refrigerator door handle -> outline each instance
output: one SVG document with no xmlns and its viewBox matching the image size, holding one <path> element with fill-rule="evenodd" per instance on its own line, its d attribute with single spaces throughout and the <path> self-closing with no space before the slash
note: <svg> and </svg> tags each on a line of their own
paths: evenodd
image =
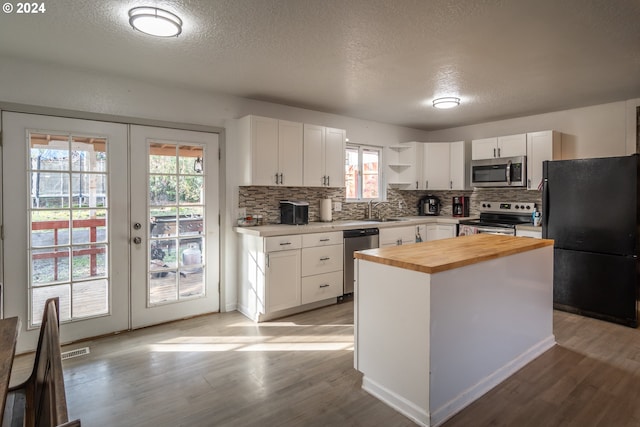
<svg viewBox="0 0 640 427">
<path fill-rule="evenodd" d="M 547 238 L 547 231 L 549 215 L 550 212 L 549 199 L 548 179 L 545 177 L 542 184 L 543 186 L 543 205 L 542 220 L 542 224 L 543 238 Z"/>
<path fill-rule="evenodd" d="M 511 166 L 512 162 L 510 160 L 507 162 L 506 171 L 506 180 L 508 185 L 511 185 Z"/>
</svg>

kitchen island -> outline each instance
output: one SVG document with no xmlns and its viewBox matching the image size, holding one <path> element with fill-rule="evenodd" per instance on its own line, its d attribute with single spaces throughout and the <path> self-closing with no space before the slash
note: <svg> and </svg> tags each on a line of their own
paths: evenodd
<svg viewBox="0 0 640 427">
<path fill-rule="evenodd" d="M 480 234 L 411 245 L 369 250 L 356 253 L 355 332 L 355 368 L 364 374 L 362 388 L 424 426 L 437 426 L 550 348 L 556 343 L 552 328 L 553 260 L 553 241 L 517 237 Z"/>
</svg>

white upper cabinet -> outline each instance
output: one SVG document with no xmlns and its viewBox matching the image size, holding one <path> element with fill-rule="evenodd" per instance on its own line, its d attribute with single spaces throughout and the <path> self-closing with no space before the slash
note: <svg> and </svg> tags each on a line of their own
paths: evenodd
<svg viewBox="0 0 640 427">
<path fill-rule="evenodd" d="M 526 156 L 526 145 L 527 143 L 526 134 L 518 134 L 514 135 L 498 137 L 498 142 L 497 146 L 498 150 L 498 157 L 505 157 Z"/>
<path fill-rule="evenodd" d="M 303 154 L 303 127 L 302 123 L 278 120 L 278 168 L 280 172 L 279 184 L 289 186 L 302 186 L 303 182 L 303 164 L 302 160 Z"/>
<path fill-rule="evenodd" d="M 526 134 L 518 134 L 514 135 L 478 139 L 472 141 L 472 160 L 499 158 L 521 156 L 527 155 L 527 141 Z"/>
<path fill-rule="evenodd" d="M 561 160 L 561 133 L 549 130 L 530 133 L 527 134 L 527 175 L 528 173 L 527 186 L 527 190 L 538 190 L 542 185 L 543 176 L 542 169 L 542 163 L 547 160 Z"/>
<path fill-rule="evenodd" d="M 246 116 L 238 120 L 238 135 L 240 142 L 247 146 L 250 163 L 250 174 L 245 180 L 244 185 L 275 185 L 302 186 L 303 123 L 291 122 L 256 116 Z"/>
<path fill-rule="evenodd" d="M 450 142 L 450 168 L 451 190 L 465 190 L 470 188 L 470 176 L 468 172 L 470 165 L 469 159 L 470 157 L 470 151 L 468 145 L 464 141 Z"/>
<path fill-rule="evenodd" d="M 464 141 L 459 141 L 450 143 L 427 143 L 423 144 L 423 149 L 422 188 L 428 190 L 463 190 L 468 187 L 467 180 L 468 158 Z"/>
<path fill-rule="evenodd" d="M 304 124 L 304 152 L 303 156 L 304 160 L 303 165 L 304 177 L 303 182 L 304 186 L 312 186 L 317 187 L 321 186 L 338 187 L 344 187 L 344 176 L 345 146 L 346 134 L 345 130 L 332 128 L 326 128 L 322 126 Z"/>
<path fill-rule="evenodd" d="M 425 143 L 423 146 L 423 173 L 424 189 L 429 190 L 448 190 L 451 188 L 450 169 L 451 164 L 450 155 L 450 143 Z"/>
<path fill-rule="evenodd" d="M 338 129 L 251 115 L 237 119 L 237 135 L 241 159 L 250 159 L 239 166 L 242 176 L 241 185 L 263 185 L 344 187 L 344 170 L 346 130 Z"/>
<path fill-rule="evenodd" d="M 326 176 L 323 162 L 325 139 L 325 128 L 322 126 L 304 124 L 304 164 L 303 168 L 304 174 L 303 182 L 304 186 L 324 186 L 326 181 Z"/>
<path fill-rule="evenodd" d="M 325 173 L 327 177 L 327 181 L 326 185 L 330 187 L 344 187 L 345 171 L 345 157 L 346 131 L 342 129 L 330 128 L 326 128 L 325 137 Z"/>
<path fill-rule="evenodd" d="M 474 140 L 472 142 L 472 160 L 488 159 L 496 157 L 497 153 L 497 137 L 492 137 L 490 138 L 486 138 Z"/>
</svg>

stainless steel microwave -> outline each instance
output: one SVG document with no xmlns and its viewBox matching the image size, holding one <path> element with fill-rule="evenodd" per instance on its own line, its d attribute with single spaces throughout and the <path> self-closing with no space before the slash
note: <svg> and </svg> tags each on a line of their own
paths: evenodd
<svg viewBox="0 0 640 427">
<path fill-rule="evenodd" d="M 473 187 L 525 187 L 527 179 L 526 174 L 526 156 L 517 156 L 519 157 L 496 158 L 492 159 L 472 160 L 471 167 L 471 181 Z"/>
</svg>

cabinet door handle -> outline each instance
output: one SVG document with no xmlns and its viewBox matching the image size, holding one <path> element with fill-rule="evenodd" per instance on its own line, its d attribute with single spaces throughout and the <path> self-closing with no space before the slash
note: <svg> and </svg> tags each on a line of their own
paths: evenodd
<svg viewBox="0 0 640 427">
<path fill-rule="evenodd" d="M 530 190 L 531 188 L 531 179 L 528 179 L 527 182 L 528 182 L 527 186 Z"/>
<path fill-rule="evenodd" d="M 330 176 L 327 176 L 327 184 L 325 185 L 330 186 Z"/>
<path fill-rule="evenodd" d="M 283 173 L 280 173 L 280 184 L 283 184 Z"/>
<path fill-rule="evenodd" d="M 454 188 L 453 187 L 453 183 L 454 182 L 450 181 L 450 189 Z"/>
<path fill-rule="evenodd" d="M 501 157 L 500 147 L 499 149 L 498 147 L 498 157 Z"/>
<path fill-rule="evenodd" d="M 324 257 L 320 258 L 320 261 L 326 261 L 332 259 L 329 257 Z"/>
<path fill-rule="evenodd" d="M 326 185 L 326 176 L 322 176 L 322 185 Z"/>
<path fill-rule="evenodd" d="M 268 253 L 266 256 L 266 266 L 269 267 L 270 267 L 270 257 Z"/>
<path fill-rule="evenodd" d="M 416 183 L 415 189 L 416 189 L 417 191 L 418 187 L 419 184 L 417 180 Z"/>
<path fill-rule="evenodd" d="M 320 287 L 318 288 L 325 288 L 331 286 L 328 284 L 323 284 L 318 286 Z"/>
<path fill-rule="evenodd" d="M 321 242 L 326 242 L 331 240 L 329 238 L 326 238 L 318 240 Z"/>
<path fill-rule="evenodd" d="M 279 244 L 282 246 L 291 245 L 291 242 L 283 242 Z"/>
<path fill-rule="evenodd" d="M 275 175 L 275 184 L 278 184 L 279 182 L 279 176 L 277 172 Z"/>
<path fill-rule="evenodd" d="M 426 180 L 425 183 L 425 189 L 428 189 L 428 180 Z"/>
</svg>

